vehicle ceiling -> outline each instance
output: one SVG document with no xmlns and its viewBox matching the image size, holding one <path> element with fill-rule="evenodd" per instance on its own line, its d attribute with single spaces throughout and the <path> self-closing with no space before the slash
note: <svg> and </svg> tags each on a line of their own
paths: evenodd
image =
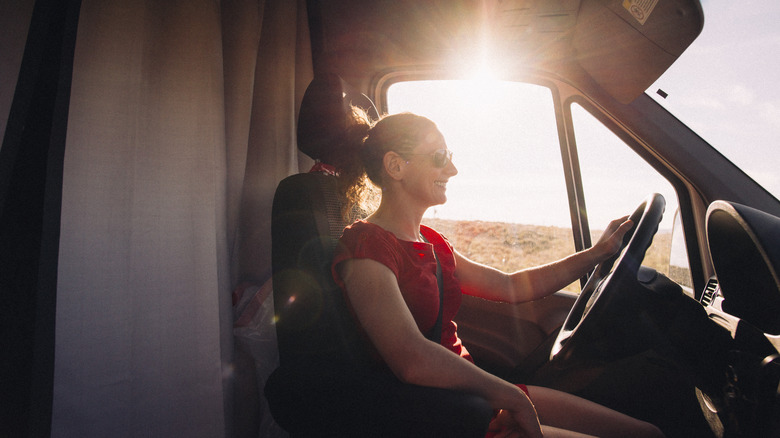
<svg viewBox="0 0 780 438">
<path fill-rule="evenodd" d="M 499 60 L 506 71 L 535 69 L 551 71 L 572 82 L 594 81 L 621 102 L 629 102 L 652 84 L 697 37 L 703 27 L 703 14 L 699 0 L 670 0 L 658 2 L 643 23 L 632 15 L 621 0 L 360 0 L 309 0 L 307 4 L 310 16 L 315 68 L 335 71 L 363 90 L 383 72 L 435 67 L 451 70 L 475 64 L 480 57 L 480 49 L 486 41 L 491 49 L 491 65 Z"/>
</svg>

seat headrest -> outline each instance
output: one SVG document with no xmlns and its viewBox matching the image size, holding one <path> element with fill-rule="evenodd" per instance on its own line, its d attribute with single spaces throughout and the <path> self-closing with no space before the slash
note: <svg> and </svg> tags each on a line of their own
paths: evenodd
<svg viewBox="0 0 780 438">
<path fill-rule="evenodd" d="M 343 145 L 352 105 L 364 108 L 372 119 L 378 118 L 378 113 L 373 103 L 369 98 L 352 87 L 336 74 L 332 73 L 316 75 L 308 87 L 304 95 L 299 113 L 297 132 L 298 149 L 313 159 L 331 164 L 330 157 L 338 156 L 338 148 Z"/>
</svg>

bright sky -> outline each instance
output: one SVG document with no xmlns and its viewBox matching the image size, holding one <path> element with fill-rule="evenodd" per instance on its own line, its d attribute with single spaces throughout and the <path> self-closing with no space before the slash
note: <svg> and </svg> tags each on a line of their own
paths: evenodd
<svg viewBox="0 0 780 438">
<path fill-rule="evenodd" d="M 776 168 L 780 159 L 780 91 L 777 79 L 780 66 L 780 31 L 776 24 L 780 18 L 780 2 L 739 1 L 735 2 L 703 0 L 705 24 L 702 34 L 660 80 L 648 89 L 649 94 L 728 157 L 776 196 L 780 196 L 780 180 Z M 506 88 L 491 89 L 475 82 L 482 88 L 469 91 L 474 99 L 467 95 L 448 100 L 446 92 L 422 99 L 418 88 L 395 97 L 404 102 L 394 107 L 391 95 L 391 111 L 408 110 L 428 115 L 438 124 L 455 154 L 455 162 L 461 171 L 448 185 L 448 203 L 432 212 L 439 216 L 542 224 L 541 218 L 556 217 L 547 225 L 568 226 L 568 210 L 565 204 L 548 201 L 564 192 L 562 186 L 550 187 L 543 179 L 560 170 L 560 155 L 532 156 L 533 145 L 558 142 L 542 132 L 530 133 L 537 127 L 548 127 L 552 120 L 514 104 Z M 598 191 L 615 194 L 608 199 L 587 199 L 592 228 L 602 226 L 616 214 L 605 205 L 622 202 L 615 211 L 631 211 L 638 203 L 635 193 L 623 194 L 625 184 L 615 185 L 613 177 L 599 181 Z M 522 206 L 498 199 L 499 194 L 507 199 L 524 199 Z M 651 183 L 624 178 L 640 187 L 653 187 Z M 659 87 L 669 94 L 665 100 L 654 94 Z M 479 167 L 492 169 L 488 178 L 479 172 Z M 613 166 L 622 157 L 608 154 Z M 664 194 L 669 202 L 673 196 L 662 189 L 653 189 Z M 499 185 L 487 186 L 485 179 L 497 180 Z M 624 170 L 637 165 L 633 162 L 620 166 Z M 559 163 L 547 169 L 544 165 L 555 160 Z M 599 175 L 603 169 L 594 168 L 590 174 Z M 666 214 L 665 222 L 670 226 L 671 214 Z M 525 125 L 517 127 L 518 119 L 527 121 Z M 516 129 L 502 130 L 506 125 Z"/>
<path fill-rule="evenodd" d="M 693 44 L 657 83 L 648 89 L 648 93 L 776 196 L 780 198 L 780 179 L 777 168 L 780 163 L 780 50 L 780 2 L 752 0 L 728 1 L 703 0 L 705 23 L 702 33 Z M 666 99 L 659 98 L 654 92 L 659 88 L 670 94 Z"/>
</svg>

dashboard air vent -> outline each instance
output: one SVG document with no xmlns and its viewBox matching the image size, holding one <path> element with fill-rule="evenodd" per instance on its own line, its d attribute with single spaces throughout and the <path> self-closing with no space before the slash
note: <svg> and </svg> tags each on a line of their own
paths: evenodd
<svg viewBox="0 0 780 438">
<path fill-rule="evenodd" d="M 706 287 L 700 301 L 703 306 L 709 306 L 712 302 L 715 296 L 716 292 L 718 288 L 718 281 L 714 278 L 710 278 L 707 283 Z"/>
</svg>

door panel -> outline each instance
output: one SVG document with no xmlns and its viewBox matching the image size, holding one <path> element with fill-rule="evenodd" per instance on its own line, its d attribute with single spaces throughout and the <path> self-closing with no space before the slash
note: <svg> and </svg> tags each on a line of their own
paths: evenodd
<svg viewBox="0 0 780 438">
<path fill-rule="evenodd" d="M 526 358 L 550 336 L 557 333 L 557 329 L 562 325 L 576 297 L 574 293 L 560 292 L 543 299 L 525 303 L 513 304 L 499 303 L 464 295 L 463 303 L 455 320 L 458 325 L 458 332 L 464 344 L 479 365 L 489 369 L 509 370 L 523 365 Z"/>
</svg>

